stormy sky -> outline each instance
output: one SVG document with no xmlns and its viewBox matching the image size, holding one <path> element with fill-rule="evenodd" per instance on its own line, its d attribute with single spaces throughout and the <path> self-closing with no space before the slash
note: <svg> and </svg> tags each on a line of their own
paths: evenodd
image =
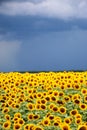
<svg viewBox="0 0 87 130">
<path fill-rule="evenodd" d="M 87 70 L 87 62 L 86 58 L 87 54 L 87 0 L 75 0 L 77 1 L 71 0 L 0 0 L 0 71 L 6 71 L 4 72 L 11 71 L 47 71 L 80 70 Z"/>
</svg>

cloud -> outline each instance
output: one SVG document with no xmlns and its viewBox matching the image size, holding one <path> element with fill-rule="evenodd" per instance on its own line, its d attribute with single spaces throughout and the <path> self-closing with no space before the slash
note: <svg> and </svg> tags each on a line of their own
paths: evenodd
<svg viewBox="0 0 87 130">
<path fill-rule="evenodd" d="M 26 40 L 26 44 L 23 44 L 21 52 L 20 63 L 21 64 L 19 70 L 30 71 L 49 71 L 66 70 L 86 70 L 87 68 L 87 62 L 86 58 L 87 52 L 87 29 L 86 31 L 82 30 L 74 29 L 76 30 L 72 29 L 74 30 L 56 32 L 48 32 L 44 34 L 39 35 L 36 37 L 27 41 Z"/>
<path fill-rule="evenodd" d="M 21 43 L 17 41 L 0 41 L 0 71 L 6 71 L 4 70 L 8 71 L 15 70 L 16 67 L 17 69 L 17 58 L 21 47 Z"/>
<path fill-rule="evenodd" d="M 3 2 L 1 6 L 0 7 L 0 14 L 11 15 L 32 15 L 48 17 L 52 17 L 64 19 L 81 18 L 87 18 L 87 0 L 75 0 L 77 1 L 69 0 L 36 0 L 30 1 L 32 0 L 26 0 L 28 1 L 23 2 L 25 1 L 20 2 L 14 1 Z"/>
</svg>

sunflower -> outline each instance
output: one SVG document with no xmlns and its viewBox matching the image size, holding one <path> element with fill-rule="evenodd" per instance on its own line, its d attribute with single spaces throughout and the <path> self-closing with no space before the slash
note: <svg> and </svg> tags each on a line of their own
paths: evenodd
<svg viewBox="0 0 87 130">
<path fill-rule="evenodd" d="M 45 110 L 46 109 L 46 105 L 45 104 L 41 104 L 40 106 L 41 110 Z"/>
<path fill-rule="evenodd" d="M 40 115 L 37 114 L 33 116 L 33 120 L 34 118 L 36 120 L 40 118 Z"/>
<path fill-rule="evenodd" d="M 60 108 L 59 106 L 59 111 L 61 114 L 65 114 L 66 112 L 66 108 L 61 106 Z"/>
<path fill-rule="evenodd" d="M 19 117 L 18 122 L 20 125 L 24 125 L 24 121 L 21 117 L 20 119 Z"/>
<path fill-rule="evenodd" d="M 61 91 L 60 93 L 59 91 L 59 97 L 63 97 L 64 95 L 65 94 Z"/>
<path fill-rule="evenodd" d="M 49 117 L 51 114 L 49 111 L 46 115 L 46 117 Z"/>
<path fill-rule="evenodd" d="M 33 124 L 29 124 L 29 129 L 27 130 L 34 130 L 35 129 L 35 125 Z"/>
<path fill-rule="evenodd" d="M 81 103 L 79 106 L 81 110 L 86 110 L 87 108 L 86 104 L 85 103 Z"/>
<path fill-rule="evenodd" d="M 21 118 L 21 113 L 17 112 L 19 113 L 15 113 L 14 116 L 14 117 Z"/>
<path fill-rule="evenodd" d="M 78 114 L 78 110 L 76 109 L 74 109 L 70 111 L 70 115 L 72 116 L 76 116 Z"/>
<path fill-rule="evenodd" d="M 43 120 L 42 123 L 44 126 L 49 126 L 50 124 L 50 120 L 47 118 Z"/>
<path fill-rule="evenodd" d="M 67 83 L 66 86 L 67 89 L 71 89 L 72 87 L 70 83 Z M 71 82 L 71 81 L 70 80 L 70 82 Z"/>
<path fill-rule="evenodd" d="M 20 130 L 21 129 L 21 125 L 19 123 L 16 123 L 15 125 L 14 123 L 13 130 Z"/>
<path fill-rule="evenodd" d="M 54 122 L 56 122 L 61 123 L 62 121 L 61 117 L 57 116 L 54 117 Z"/>
<path fill-rule="evenodd" d="M 68 117 L 64 119 L 64 122 L 67 124 L 71 124 L 71 121 L 69 117 Z"/>
<path fill-rule="evenodd" d="M 43 96 L 41 92 L 38 92 L 37 94 L 37 98 L 42 98 L 42 96 Z"/>
<path fill-rule="evenodd" d="M 10 111 L 8 107 L 7 107 L 3 108 L 2 114 L 3 112 L 4 114 L 9 112 Z"/>
<path fill-rule="evenodd" d="M 74 102 L 75 104 L 79 105 L 81 101 L 79 100 L 81 99 L 75 99 Z"/>
<path fill-rule="evenodd" d="M 87 126 L 85 125 L 79 125 L 77 130 L 87 130 Z"/>
<path fill-rule="evenodd" d="M 46 101 L 48 101 L 48 103 L 51 99 L 49 95 L 48 95 L 46 96 L 45 97 Z"/>
<path fill-rule="evenodd" d="M 59 94 L 58 91 L 54 90 L 56 91 L 53 91 L 53 95 L 56 97 L 58 97 Z"/>
<path fill-rule="evenodd" d="M 53 95 L 51 95 L 51 101 L 55 102 L 56 101 L 56 97 Z"/>
<path fill-rule="evenodd" d="M 15 103 L 15 108 L 19 109 L 20 105 L 21 104 Z"/>
<path fill-rule="evenodd" d="M 74 84 L 74 89 L 79 90 L 81 89 L 81 85 L 77 84 Z"/>
<path fill-rule="evenodd" d="M 46 99 L 41 99 L 41 103 L 44 104 L 48 103 L 47 102 Z"/>
<path fill-rule="evenodd" d="M 56 121 L 54 123 L 53 121 L 53 126 L 57 126 L 56 127 L 60 126 L 60 123 Z"/>
<path fill-rule="evenodd" d="M 63 130 L 71 130 L 69 125 L 65 123 L 64 123 L 60 126 L 62 129 Z"/>
<path fill-rule="evenodd" d="M 33 95 L 33 98 L 37 99 L 35 98 L 37 98 L 37 94 L 35 92 Z"/>
<path fill-rule="evenodd" d="M 41 104 L 41 99 L 36 99 L 36 103 L 39 104 Z"/>
<path fill-rule="evenodd" d="M 85 96 L 84 97 L 84 102 L 87 103 L 87 95 Z"/>
<path fill-rule="evenodd" d="M 10 107 L 12 103 L 12 100 L 10 98 L 7 102 L 7 103 Z"/>
<path fill-rule="evenodd" d="M 7 121 L 3 123 L 3 128 L 6 129 L 10 129 L 11 123 L 10 121 Z"/>
<path fill-rule="evenodd" d="M 28 116 L 28 120 L 33 120 L 34 118 L 34 114 L 33 113 L 29 113 Z"/>
<path fill-rule="evenodd" d="M 55 108 L 55 105 L 56 104 L 52 103 L 49 105 L 49 109 L 52 110 L 54 106 Z"/>
<path fill-rule="evenodd" d="M 64 90 L 66 87 L 65 85 L 60 85 L 60 89 Z"/>
<path fill-rule="evenodd" d="M 73 102 L 75 99 L 81 99 L 81 96 L 78 94 L 74 94 L 72 97 Z"/>
<path fill-rule="evenodd" d="M 59 105 L 59 106 L 64 104 L 64 101 L 59 99 L 55 102 Z"/>
<path fill-rule="evenodd" d="M 82 123 L 82 122 L 81 118 L 77 118 L 76 120 L 75 118 L 75 123 L 78 125 Z"/>
<path fill-rule="evenodd" d="M 19 118 L 18 117 L 14 117 L 13 120 L 15 124 L 16 121 L 17 123 Z"/>
<path fill-rule="evenodd" d="M 52 110 L 55 112 L 58 112 L 58 107 L 57 106 L 53 106 Z"/>
<path fill-rule="evenodd" d="M 34 110 L 35 105 L 33 103 L 29 103 L 27 104 L 28 110 L 32 110 L 30 111 Z"/>
<path fill-rule="evenodd" d="M 29 130 L 29 124 L 25 124 L 27 125 L 24 125 L 24 130 Z"/>
<path fill-rule="evenodd" d="M 65 102 L 69 102 L 70 101 L 70 97 L 68 96 L 64 96 L 64 100 Z"/>
<path fill-rule="evenodd" d="M 87 89 L 86 88 L 82 88 L 81 91 L 82 94 L 85 95 L 87 94 Z"/>
<path fill-rule="evenodd" d="M 10 120 L 11 118 L 9 114 L 5 114 L 5 118 L 6 120 Z"/>
<path fill-rule="evenodd" d="M 75 118 L 82 118 L 82 115 L 80 114 L 76 114 Z"/>
<path fill-rule="evenodd" d="M 35 109 L 38 110 L 42 109 L 41 108 L 40 104 L 35 103 L 37 104 L 35 104 Z"/>
<path fill-rule="evenodd" d="M 54 119 L 54 115 L 50 115 L 48 116 L 49 120 L 53 120 Z"/>
</svg>

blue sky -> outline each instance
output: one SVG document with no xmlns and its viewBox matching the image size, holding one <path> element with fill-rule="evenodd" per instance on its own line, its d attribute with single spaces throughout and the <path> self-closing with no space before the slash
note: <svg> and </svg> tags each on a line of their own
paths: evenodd
<svg viewBox="0 0 87 130">
<path fill-rule="evenodd" d="M 69 0 L 1 0 L 0 3 L 0 71 L 47 71 L 80 70 L 87 70 L 87 32 L 87 0 L 75 0 L 77 1 Z"/>
</svg>

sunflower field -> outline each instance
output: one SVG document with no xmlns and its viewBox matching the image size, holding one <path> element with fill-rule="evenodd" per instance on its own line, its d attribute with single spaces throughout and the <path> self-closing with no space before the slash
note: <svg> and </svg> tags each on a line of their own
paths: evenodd
<svg viewBox="0 0 87 130">
<path fill-rule="evenodd" d="M 63 71 L 65 72 L 47 72 L 31 73 L 27 72 L 23 73 L 15 72 L 4 73 L 0 72 L 0 130 L 87 130 L 87 71 L 83 72 L 75 72 L 71 71 L 69 72 Z"/>
</svg>

